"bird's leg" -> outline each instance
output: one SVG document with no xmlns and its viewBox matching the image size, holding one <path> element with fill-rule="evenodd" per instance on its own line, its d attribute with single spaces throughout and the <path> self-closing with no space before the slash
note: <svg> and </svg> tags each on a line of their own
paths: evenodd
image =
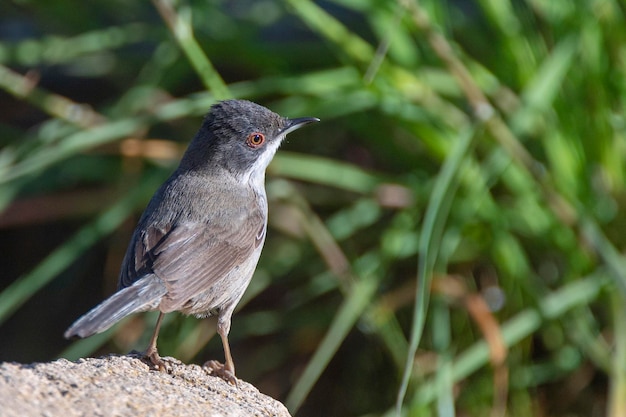
<svg viewBox="0 0 626 417">
<path fill-rule="evenodd" d="M 218 320 L 217 331 L 221 338 L 225 355 L 225 364 L 222 364 L 217 361 L 213 360 L 207 362 L 203 365 L 208 368 L 210 373 L 219 376 L 227 382 L 237 386 L 237 380 L 235 376 L 235 369 L 234 364 L 230 350 L 228 339 L 228 335 L 230 328 L 230 317 L 224 318 L 220 316 Z"/>
<path fill-rule="evenodd" d="M 232 374 L 233 378 L 235 375 L 235 371 L 234 364 L 230 350 L 228 339 L 228 336 L 220 333 L 225 355 L 225 372 Z"/>
<path fill-rule="evenodd" d="M 149 345 L 144 353 L 144 357 L 150 360 L 150 361 L 159 371 L 163 371 L 170 372 L 170 368 L 168 364 L 162 359 L 158 353 L 157 348 L 157 339 L 164 313 L 160 312 L 156 323 L 154 332 L 151 338 Z"/>
</svg>

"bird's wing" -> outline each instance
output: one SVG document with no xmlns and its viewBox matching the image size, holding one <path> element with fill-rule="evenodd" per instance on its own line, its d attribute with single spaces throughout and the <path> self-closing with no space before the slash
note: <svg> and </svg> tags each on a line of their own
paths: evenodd
<svg viewBox="0 0 626 417">
<path fill-rule="evenodd" d="M 265 215 L 258 209 L 235 220 L 231 219 L 228 223 L 217 221 L 205 224 L 193 223 L 185 223 L 144 229 L 137 238 L 135 244 L 135 270 L 153 273 L 163 280 L 168 290 L 166 297 L 170 300 L 171 306 L 179 308 L 188 300 L 220 282 L 234 269 L 242 265 L 264 241 L 265 233 Z"/>
</svg>

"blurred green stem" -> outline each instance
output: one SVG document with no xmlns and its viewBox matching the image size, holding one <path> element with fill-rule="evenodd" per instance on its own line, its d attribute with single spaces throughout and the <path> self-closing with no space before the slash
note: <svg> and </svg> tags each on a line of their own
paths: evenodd
<svg viewBox="0 0 626 417">
<path fill-rule="evenodd" d="M 326 335 L 302 374 L 290 392 L 285 403 L 291 413 L 295 414 L 302 404 L 315 383 L 319 378 L 350 330 L 369 305 L 377 287 L 377 280 L 372 277 L 363 277 L 352 286 L 350 292 L 339 309 Z"/>
<path fill-rule="evenodd" d="M 375 57 L 375 52 L 372 46 L 356 35 L 351 32 L 338 20 L 312 1 L 306 0 L 288 0 L 288 2 L 298 15 L 313 31 L 318 32 L 338 46 L 341 51 L 349 56 L 353 60 L 361 64 L 368 64 Z"/>
<path fill-rule="evenodd" d="M 195 38 L 193 32 L 191 13 L 191 8 L 188 6 L 181 7 L 178 14 L 174 9 L 168 0 L 153 0 L 154 4 L 187 57 L 206 88 L 211 91 L 216 100 L 222 100 L 233 97 L 232 96 L 227 86 L 202 49 Z"/>
<path fill-rule="evenodd" d="M 475 130 L 468 130 L 461 135 L 445 161 L 435 183 L 426 212 L 421 233 L 419 239 L 419 253 L 417 282 L 410 340 L 403 376 L 396 400 L 396 411 L 399 416 L 412 373 L 415 356 L 420 342 L 426 319 L 428 308 L 432 277 L 438 255 L 439 245 L 449 211 L 456 192 L 458 181 L 458 175 L 464 163 L 471 153 L 471 148 L 477 135 Z"/>
<path fill-rule="evenodd" d="M 433 331 L 432 336 L 434 349 L 437 353 L 437 363 L 435 379 L 437 386 L 437 408 L 439 417 L 454 417 L 455 415 L 453 368 L 452 356 L 450 350 L 450 345 L 452 333 L 449 307 L 441 297 L 433 299 L 432 317 L 431 321 Z"/>
<path fill-rule="evenodd" d="M 27 158 L 19 161 L 13 165 L 8 167 L 0 173 L 0 184 L 14 180 L 27 175 L 35 173 L 45 168 L 61 161 L 87 149 L 124 137 L 131 135 L 145 125 L 146 121 L 138 117 L 119 120 L 101 125 L 88 130 L 81 130 L 67 136 L 60 142 L 41 146 L 36 149 L 31 151 Z"/>
<path fill-rule="evenodd" d="M 152 192 L 157 185 L 162 179 L 162 175 L 152 175 L 145 177 L 138 187 L 106 210 L 92 222 L 82 228 L 71 238 L 55 250 L 42 261 L 31 271 L 16 280 L 0 293 L 0 325 L 4 322 L 9 316 L 34 294 L 72 264 L 82 253 L 116 228 L 126 219 L 139 202 L 145 200 L 148 192 Z"/>
<path fill-rule="evenodd" d="M 77 103 L 63 96 L 52 93 L 38 86 L 39 76 L 36 72 L 32 71 L 23 76 L 0 64 L 0 89 L 5 90 L 16 98 L 28 101 L 52 116 L 56 117 L 83 128 L 88 128 L 104 121 L 105 117 L 94 111 L 89 105 Z"/>
<path fill-rule="evenodd" d="M 612 417 L 619 417 L 626 416 L 626 301 L 621 291 L 613 291 L 609 295 L 613 312 L 612 316 L 613 318 L 614 340 L 615 346 L 613 356 L 613 364 L 610 375 L 610 389 L 608 403 L 607 416 Z"/>
<path fill-rule="evenodd" d="M 510 319 L 501 326 L 502 335 L 505 345 L 509 348 L 537 331 L 545 320 L 555 320 L 576 306 L 587 305 L 595 300 L 609 281 L 605 273 L 599 272 L 572 282 L 544 297 L 539 303 L 539 308 L 529 308 L 519 313 Z M 490 354 L 489 347 L 484 339 L 475 343 L 456 357 L 453 364 L 454 382 L 460 381 L 470 375 L 489 362 Z M 413 401 L 420 404 L 432 402 L 437 397 L 436 384 L 432 379 L 420 384 Z"/>
</svg>

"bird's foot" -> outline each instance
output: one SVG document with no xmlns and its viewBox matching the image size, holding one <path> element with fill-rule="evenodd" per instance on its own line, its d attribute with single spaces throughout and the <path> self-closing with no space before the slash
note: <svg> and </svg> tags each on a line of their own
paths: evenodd
<svg viewBox="0 0 626 417">
<path fill-rule="evenodd" d="M 214 375 L 219 377 L 228 383 L 233 385 L 238 388 L 237 378 L 235 376 L 234 372 L 228 369 L 226 365 L 219 362 L 215 360 L 211 360 L 204 363 L 203 367 L 207 370 L 210 375 Z"/>
<path fill-rule="evenodd" d="M 160 357 L 156 348 L 148 348 L 143 354 L 144 358 L 150 362 L 154 367 L 161 372 L 172 373 L 172 365 Z"/>
</svg>

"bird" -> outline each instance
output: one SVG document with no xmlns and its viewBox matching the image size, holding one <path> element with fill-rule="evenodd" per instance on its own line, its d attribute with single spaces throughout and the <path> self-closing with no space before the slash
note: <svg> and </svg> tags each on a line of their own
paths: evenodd
<svg viewBox="0 0 626 417">
<path fill-rule="evenodd" d="M 268 209 L 265 187 L 265 171 L 287 134 L 307 124 L 320 121 L 316 117 L 285 118 L 258 104 L 245 100 L 225 100 L 212 105 L 181 159 L 179 166 L 154 194 L 138 222 L 122 262 L 117 291 L 73 323 L 63 335 L 68 339 L 74 336 L 84 338 L 106 330 L 125 317 L 134 313 L 158 310 L 159 314 L 151 339 L 144 355 L 158 370 L 167 370 L 168 366 L 158 353 L 156 341 L 164 314 L 176 311 L 199 318 L 217 315 L 217 331 L 223 344 L 225 364 L 210 360 L 210 370 L 228 381 L 236 384 L 235 369 L 228 340 L 233 312 L 249 284 L 257 265 L 266 236 Z"/>
</svg>

